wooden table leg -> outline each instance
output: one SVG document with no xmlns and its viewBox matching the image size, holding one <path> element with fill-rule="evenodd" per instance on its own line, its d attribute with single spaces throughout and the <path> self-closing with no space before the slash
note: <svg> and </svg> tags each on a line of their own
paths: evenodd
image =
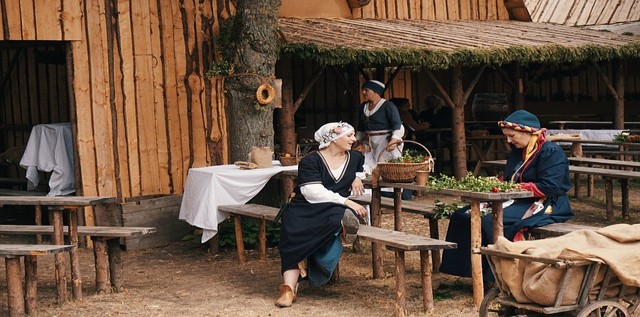
<svg viewBox="0 0 640 317">
<path fill-rule="evenodd" d="M 107 246 L 109 257 L 109 269 L 111 280 L 111 284 L 113 288 L 116 292 L 121 292 L 125 290 L 124 283 L 122 254 L 120 246 L 120 238 L 114 238 L 107 240 Z"/>
<path fill-rule="evenodd" d="M 260 220 L 258 237 L 259 243 L 259 260 L 261 261 L 265 261 L 267 260 L 266 253 L 266 220 L 264 217 Z"/>
<path fill-rule="evenodd" d="M 244 253 L 244 246 L 242 230 L 241 217 L 240 215 L 233 214 L 234 222 L 235 232 L 237 251 L 239 264 L 243 264 L 246 263 L 246 259 Z"/>
<path fill-rule="evenodd" d="M 439 238 L 439 232 L 438 219 L 431 219 L 430 217 L 429 222 L 430 238 L 438 240 Z M 431 253 L 432 258 L 433 272 L 439 272 L 439 267 L 441 263 L 441 251 L 439 250 L 432 250 Z"/>
<path fill-rule="evenodd" d="M 403 228 L 402 221 L 402 189 L 400 188 L 394 188 L 394 230 L 398 231 L 402 231 L 402 226 Z"/>
<path fill-rule="evenodd" d="M 42 210 L 40 205 L 36 205 L 35 208 L 35 224 L 38 225 L 42 225 Z M 38 234 L 36 236 L 36 243 L 38 244 L 42 244 L 42 235 Z"/>
<path fill-rule="evenodd" d="M 622 218 L 625 219 L 630 219 L 629 208 L 629 180 L 627 179 L 620 179 L 621 186 L 622 212 Z"/>
<path fill-rule="evenodd" d="M 381 227 L 381 192 L 380 188 L 372 188 L 371 209 L 371 225 L 377 227 Z M 378 279 L 383 278 L 384 274 L 383 268 L 382 247 L 379 243 L 372 242 L 372 260 L 373 278 Z"/>
<path fill-rule="evenodd" d="M 420 253 L 421 273 L 421 277 L 423 297 L 423 311 L 428 314 L 432 314 L 434 310 L 433 290 L 432 279 L 431 263 L 430 262 L 429 251 L 421 250 Z M 439 250 L 431 250 L 431 252 L 436 252 Z"/>
<path fill-rule="evenodd" d="M 473 296 L 474 307 L 479 308 L 484 295 L 482 268 L 482 261 L 481 254 L 476 254 L 471 251 L 471 268 L 472 274 Z M 479 202 L 480 201 L 474 200 L 471 203 L 471 237 L 470 246 L 472 250 L 481 246 L 481 218 Z"/>
<path fill-rule="evenodd" d="M 611 178 L 606 178 L 604 179 L 605 183 L 605 189 L 606 211 L 606 218 L 608 221 L 612 221 L 614 217 L 613 204 L 613 186 L 612 182 L 613 182 Z"/>
<path fill-rule="evenodd" d="M 99 294 L 107 294 L 111 293 L 111 285 L 109 281 L 109 269 L 108 248 L 105 239 L 93 237 L 93 241 L 96 277 L 96 292 Z"/>
<path fill-rule="evenodd" d="M 66 302 L 67 282 L 65 259 L 64 253 L 58 253 L 54 255 L 55 259 L 55 276 L 56 280 L 58 297 L 57 299 L 59 304 Z M 52 217 L 53 229 L 54 227 L 53 241 L 55 245 L 63 245 L 64 243 L 63 229 L 62 210 L 58 208 L 50 208 Z"/>
<path fill-rule="evenodd" d="M 493 223 L 492 233 L 493 243 L 495 243 L 500 236 L 504 236 L 504 225 L 502 220 L 503 218 L 503 212 L 502 201 L 492 201 L 492 225 Z"/>
<path fill-rule="evenodd" d="M 32 314 L 35 312 L 37 305 L 37 281 L 38 283 L 37 274 L 37 256 L 33 255 L 27 255 L 24 260 L 25 266 L 25 306 L 27 314 Z"/>
<path fill-rule="evenodd" d="M 21 271 L 20 257 L 6 257 L 5 260 L 6 274 L 9 316 L 13 317 L 16 316 L 24 316 L 25 310 L 24 304 L 22 283 L 20 271 Z"/>
<path fill-rule="evenodd" d="M 404 251 L 400 250 L 396 250 L 395 253 L 396 275 L 396 302 L 395 306 L 396 312 L 396 316 L 406 316 L 407 312 L 406 305 L 406 283 L 405 256 Z"/>
<path fill-rule="evenodd" d="M 78 250 L 78 216 L 77 209 L 73 208 L 69 210 L 69 236 L 70 244 L 77 247 L 70 251 L 71 271 L 72 287 L 73 299 L 81 301 L 83 297 L 82 292 L 82 282 L 79 259 Z"/>
</svg>

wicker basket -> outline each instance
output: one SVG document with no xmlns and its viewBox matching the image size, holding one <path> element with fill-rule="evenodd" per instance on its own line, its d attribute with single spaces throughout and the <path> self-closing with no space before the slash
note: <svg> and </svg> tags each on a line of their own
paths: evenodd
<svg viewBox="0 0 640 317">
<path fill-rule="evenodd" d="M 421 170 L 433 172 L 434 162 L 430 151 L 423 145 L 417 142 L 408 140 L 404 140 L 403 143 L 413 143 L 419 145 L 426 151 L 426 155 L 429 156 L 429 160 L 421 163 L 405 163 L 383 162 L 377 162 L 377 168 L 383 181 L 397 183 L 406 183 L 413 182 L 416 175 L 416 171 Z M 378 157 L 379 161 L 380 155 L 385 152 L 381 152 Z"/>
<path fill-rule="evenodd" d="M 297 146 L 295 155 L 293 155 L 288 157 L 284 156 L 288 153 L 280 153 L 279 156 L 279 162 L 284 166 L 289 166 L 298 165 L 304 156 L 305 155 L 301 153 L 300 148 L 301 147 Z"/>
</svg>

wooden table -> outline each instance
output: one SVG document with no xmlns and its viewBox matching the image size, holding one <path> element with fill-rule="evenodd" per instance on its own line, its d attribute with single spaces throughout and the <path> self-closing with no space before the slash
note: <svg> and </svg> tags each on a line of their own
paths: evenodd
<svg viewBox="0 0 640 317">
<path fill-rule="evenodd" d="M 0 196 L 0 206 L 9 205 L 36 206 L 34 207 L 49 206 L 52 213 L 54 233 L 53 238 L 55 245 L 64 245 L 63 216 L 64 211 L 69 212 L 69 243 L 77 247 L 78 243 L 78 217 L 77 212 L 78 208 L 90 206 L 94 206 L 97 211 L 117 202 L 116 198 L 112 197 L 70 196 L 55 196 L 51 197 L 41 196 Z M 58 252 L 55 256 L 56 279 L 58 290 L 58 300 L 61 304 L 66 301 L 66 287 L 67 283 L 65 271 L 65 266 L 64 255 Z M 76 249 L 70 251 L 71 271 L 73 299 L 82 300 L 82 283 L 78 257 Z"/>
<path fill-rule="evenodd" d="M 560 120 L 550 121 L 549 124 L 554 124 L 558 126 L 558 129 L 564 129 L 568 126 L 591 127 L 596 127 L 600 128 L 607 127 L 612 127 L 613 123 L 610 121 L 582 121 Z M 625 122 L 625 126 L 630 125 L 636 126 L 640 125 L 640 122 Z"/>
<path fill-rule="evenodd" d="M 372 189 L 371 208 L 372 225 L 380 228 L 381 216 L 381 188 L 394 188 L 394 229 L 398 231 L 402 231 L 402 209 L 401 190 L 404 189 L 428 191 L 434 193 L 460 197 L 471 202 L 471 249 L 478 248 L 481 246 L 481 225 L 480 202 L 484 201 L 491 202 L 495 207 L 492 212 L 493 218 L 493 237 L 495 242 L 498 236 L 503 236 L 502 209 L 502 202 L 511 199 L 534 197 L 532 193 L 528 191 L 522 191 L 503 193 L 495 193 L 475 192 L 444 189 L 435 191 L 429 190 L 427 186 L 419 186 L 412 183 L 391 183 L 380 181 L 378 187 Z M 484 295 L 484 291 L 482 275 L 482 262 L 481 254 L 472 254 L 471 257 L 473 288 L 473 301 L 475 306 L 479 307 Z M 372 242 L 372 261 L 374 278 L 382 278 L 384 274 L 382 267 L 382 247 Z M 365 178 L 364 183 L 370 186 L 372 181 Z"/>
<path fill-rule="evenodd" d="M 497 135 L 475 136 L 467 136 L 465 140 L 469 141 L 475 154 L 479 157 L 474 168 L 473 173 L 474 176 L 478 176 L 481 168 L 483 167 L 483 162 L 489 160 L 490 160 L 489 156 L 492 150 L 497 149 L 498 145 L 501 145 L 504 150 L 508 153 L 511 151 L 511 146 L 507 141 L 506 136 L 501 134 Z M 489 174 L 495 174 L 497 171 L 488 171 Z"/>
<path fill-rule="evenodd" d="M 552 142 L 566 142 L 572 144 L 572 156 L 583 156 L 583 152 L 582 145 L 587 144 L 606 146 L 613 148 L 618 147 L 618 156 L 619 160 L 625 160 L 625 155 L 630 154 L 629 152 L 631 148 L 640 148 L 640 143 L 618 142 L 611 140 L 595 140 L 581 139 L 569 138 L 565 139 L 561 138 L 555 138 Z M 615 150 L 611 152 L 615 154 Z"/>
</svg>

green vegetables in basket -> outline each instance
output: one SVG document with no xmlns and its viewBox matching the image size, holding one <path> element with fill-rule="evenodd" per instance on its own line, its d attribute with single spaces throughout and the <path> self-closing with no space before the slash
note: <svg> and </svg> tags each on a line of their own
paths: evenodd
<svg viewBox="0 0 640 317">
<path fill-rule="evenodd" d="M 466 176 L 459 180 L 454 177 L 441 174 L 437 176 L 429 176 L 428 187 L 433 190 L 444 189 L 450 189 L 463 190 L 477 192 L 504 192 L 520 190 L 519 184 L 509 181 L 501 181 L 495 177 L 475 176 L 470 172 Z"/>
<path fill-rule="evenodd" d="M 425 154 L 421 154 L 417 151 L 415 150 L 409 149 L 403 151 L 402 156 L 401 156 L 397 158 L 387 160 L 387 162 L 392 163 L 422 163 L 428 160 L 430 156 L 425 156 Z"/>
</svg>

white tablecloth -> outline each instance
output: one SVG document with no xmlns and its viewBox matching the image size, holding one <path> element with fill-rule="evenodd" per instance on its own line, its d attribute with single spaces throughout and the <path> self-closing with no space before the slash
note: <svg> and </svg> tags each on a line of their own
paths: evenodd
<svg viewBox="0 0 640 317">
<path fill-rule="evenodd" d="M 559 134 L 579 134 L 582 140 L 607 141 L 612 141 L 616 135 L 621 133 L 626 130 L 616 130 L 608 129 L 604 130 L 593 129 L 595 130 L 583 129 L 551 129 L 547 130 L 547 136 Z M 614 145 L 598 144 L 586 144 L 590 147 L 616 148 L 618 147 Z M 559 145 L 571 145 L 571 142 L 558 142 Z"/>
<path fill-rule="evenodd" d="M 38 171 L 51 172 L 49 183 L 50 190 L 47 196 L 51 196 L 66 195 L 75 192 L 74 177 L 73 144 L 70 125 L 69 123 L 55 123 L 53 124 L 41 124 L 33 127 L 26 147 L 22 158 L 19 164 L 26 169 L 27 189 L 32 190 L 38 186 L 40 179 Z"/>
<path fill-rule="evenodd" d="M 190 224 L 203 229 L 202 242 L 205 242 L 217 234 L 218 224 L 227 219 L 227 214 L 217 211 L 217 205 L 245 204 L 255 196 L 264 187 L 271 177 L 285 170 L 297 170 L 297 166 L 283 166 L 277 161 L 273 161 L 274 167 L 249 170 L 242 170 L 234 165 L 224 165 L 200 168 L 193 168 L 189 169 L 185 188 L 180 209 L 179 219 L 184 220 Z"/>
</svg>

